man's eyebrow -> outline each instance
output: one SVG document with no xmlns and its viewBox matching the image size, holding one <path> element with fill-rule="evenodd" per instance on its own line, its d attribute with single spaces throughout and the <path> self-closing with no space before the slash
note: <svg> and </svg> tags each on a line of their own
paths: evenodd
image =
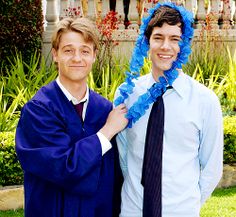
<svg viewBox="0 0 236 217">
<path fill-rule="evenodd" d="M 93 49 L 89 46 L 84 44 L 85 45 L 83 45 L 80 47 L 86 48 Z"/>
<path fill-rule="evenodd" d="M 166 34 L 156 33 L 152 35 L 155 36 L 162 36 Z M 180 39 L 181 35 L 170 35 L 170 37 L 179 37 Z"/>
<path fill-rule="evenodd" d="M 63 46 L 62 45 L 62 49 L 70 47 L 68 48 L 71 48 L 73 47 L 72 44 L 67 44 Z"/>
<path fill-rule="evenodd" d="M 63 48 L 70 47 L 74 47 L 74 45 L 72 44 L 67 44 L 62 47 Z M 79 47 L 92 49 L 90 46 L 84 44 Z"/>
<path fill-rule="evenodd" d="M 181 36 L 179 35 L 173 35 L 170 37 L 174 37 L 181 38 Z"/>
<path fill-rule="evenodd" d="M 153 34 L 153 36 L 160 36 L 164 35 L 160 33 L 157 33 Z"/>
</svg>

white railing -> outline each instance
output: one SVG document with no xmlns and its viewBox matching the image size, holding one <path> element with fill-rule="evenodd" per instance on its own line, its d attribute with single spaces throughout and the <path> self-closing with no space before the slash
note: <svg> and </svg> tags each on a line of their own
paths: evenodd
<svg viewBox="0 0 236 217">
<path fill-rule="evenodd" d="M 120 18 L 121 22 L 119 26 L 119 31 L 127 32 L 122 36 L 129 35 L 129 37 L 125 39 L 120 36 L 120 40 L 133 41 L 137 35 L 137 30 L 141 22 L 141 18 L 146 15 L 146 11 L 153 6 L 156 0 L 130 0 L 128 18 L 131 24 L 128 26 L 124 25 L 125 16 L 123 1 L 121 0 L 43 0 L 46 27 L 43 36 L 43 52 L 46 56 L 50 50 L 50 40 L 52 31 L 59 19 L 70 15 L 69 13 L 79 12 L 79 15 L 88 17 L 94 20 L 101 20 L 110 10 L 110 1 L 116 4 L 115 10 Z M 217 31 L 217 34 L 223 36 L 224 40 L 232 41 L 236 43 L 236 0 L 172 0 L 172 2 L 183 5 L 189 10 L 193 12 L 195 20 L 195 37 L 199 36 L 201 31 L 206 27 L 211 29 L 212 32 Z M 159 0 L 159 2 L 166 2 L 171 0 Z"/>
</svg>

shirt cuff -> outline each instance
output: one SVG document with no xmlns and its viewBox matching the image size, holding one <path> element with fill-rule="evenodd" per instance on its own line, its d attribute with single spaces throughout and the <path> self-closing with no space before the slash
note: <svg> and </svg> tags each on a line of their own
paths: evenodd
<svg viewBox="0 0 236 217">
<path fill-rule="evenodd" d="M 101 132 L 97 132 L 97 135 L 100 141 L 102 150 L 102 155 L 104 155 L 107 151 L 111 149 L 112 146 L 110 142 Z"/>
</svg>

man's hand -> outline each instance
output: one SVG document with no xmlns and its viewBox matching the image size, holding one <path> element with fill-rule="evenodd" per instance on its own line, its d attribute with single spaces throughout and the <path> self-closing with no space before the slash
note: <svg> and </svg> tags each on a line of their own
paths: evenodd
<svg viewBox="0 0 236 217">
<path fill-rule="evenodd" d="M 128 119 L 124 116 L 127 114 L 127 110 L 125 104 L 120 104 L 120 105 L 113 109 L 108 116 L 107 120 L 105 124 L 100 130 L 99 132 L 100 132 L 109 140 L 116 134 L 122 130 L 126 127 L 128 123 Z"/>
</svg>

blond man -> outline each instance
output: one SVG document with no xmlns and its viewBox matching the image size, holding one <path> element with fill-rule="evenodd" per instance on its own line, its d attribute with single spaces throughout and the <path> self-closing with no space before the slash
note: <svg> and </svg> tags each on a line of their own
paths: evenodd
<svg viewBox="0 0 236 217">
<path fill-rule="evenodd" d="M 24 172 L 25 206 L 25 217 L 112 217 L 112 203 L 114 183 L 114 163 L 116 155 L 115 148 L 110 142 L 113 136 L 125 127 L 127 123 L 125 106 L 122 105 L 113 110 L 110 102 L 90 89 L 87 84 L 87 78 L 95 60 L 98 47 L 98 37 L 95 31 L 95 27 L 87 18 L 80 18 L 75 19 L 67 18 L 59 22 L 52 37 L 52 49 L 53 59 L 58 68 L 58 78 L 40 89 L 36 94 L 22 109 L 21 116 L 16 132 L 16 151 Z"/>
</svg>

